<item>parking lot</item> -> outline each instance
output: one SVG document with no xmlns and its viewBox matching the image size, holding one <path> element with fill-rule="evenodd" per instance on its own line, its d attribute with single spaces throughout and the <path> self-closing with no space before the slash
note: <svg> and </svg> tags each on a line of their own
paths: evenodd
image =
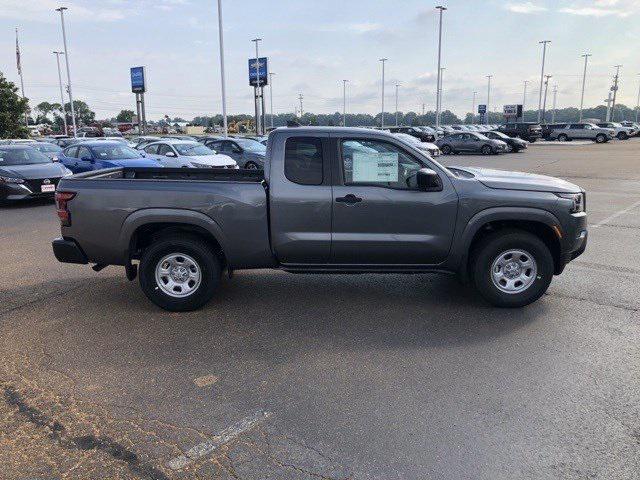
<svg viewBox="0 0 640 480">
<path fill-rule="evenodd" d="M 461 286 L 453 277 L 429 275 L 294 275 L 273 271 L 237 272 L 232 281 L 224 280 L 220 295 L 201 311 L 172 314 L 154 307 L 137 286 L 126 281 L 122 268 L 110 267 L 96 274 L 88 267 L 59 264 L 52 255 L 50 241 L 59 234 L 59 223 L 51 203 L 32 203 L 0 208 L 0 242 L 3 254 L 0 289 L 0 380 L 4 398 L 0 406 L 0 468 L 2 479 L 79 478 L 396 479 L 419 478 L 448 479 L 636 479 L 640 470 L 640 171 L 640 138 L 598 145 L 593 143 L 534 144 L 522 153 L 496 156 L 441 156 L 446 165 L 473 165 L 546 174 L 563 178 L 586 188 L 590 228 L 588 250 L 555 279 L 545 297 L 524 309 L 490 308 L 470 287 Z"/>
</svg>

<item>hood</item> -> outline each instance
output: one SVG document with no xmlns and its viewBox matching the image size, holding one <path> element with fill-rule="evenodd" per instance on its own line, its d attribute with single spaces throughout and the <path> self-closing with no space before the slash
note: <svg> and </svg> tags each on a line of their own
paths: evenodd
<svg viewBox="0 0 640 480">
<path fill-rule="evenodd" d="M 10 177 L 26 179 L 33 179 L 54 178 L 61 177 L 68 173 L 68 171 L 63 164 L 51 162 L 51 163 L 20 165 L 14 165 L 0 166 L 0 175 Z"/>
<path fill-rule="evenodd" d="M 181 156 L 180 159 L 185 161 L 190 162 L 206 165 L 210 165 L 211 167 L 222 166 L 235 165 L 236 163 L 232 158 L 227 155 L 221 154 L 213 154 L 211 155 L 185 156 Z"/>
<path fill-rule="evenodd" d="M 456 169 L 468 172 L 474 175 L 477 180 L 489 188 L 498 189 L 549 192 L 566 193 L 577 193 L 583 191 L 579 186 L 558 178 L 542 175 L 520 172 L 506 171 L 473 167 L 451 167 Z"/>
</svg>

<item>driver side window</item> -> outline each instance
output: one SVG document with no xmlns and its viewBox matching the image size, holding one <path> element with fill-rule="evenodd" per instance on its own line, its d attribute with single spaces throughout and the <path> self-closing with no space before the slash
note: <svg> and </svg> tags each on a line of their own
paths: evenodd
<svg viewBox="0 0 640 480">
<path fill-rule="evenodd" d="M 411 156 L 400 148 L 388 142 L 376 140 L 354 140 L 343 140 L 341 147 L 344 181 L 344 185 L 372 185 L 396 189 L 413 190 L 417 189 L 417 172 L 422 168 L 427 167 L 422 162 Z"/>
<path fill-rule="evenodd" d="M 91 159 L 93 158 L 91 153 L 88 148 L 84 147 L 79 147 L 77 158 L 81 159 L 82 160 L 87 159 Z"/>
<path fill-rule="evenodd" d="M 158 154 L 161 155 L 166 155 L 167 152 L 173 151 L 169 145 L 167 144 L 161 144 L 158 148 Z"/>
</svg>

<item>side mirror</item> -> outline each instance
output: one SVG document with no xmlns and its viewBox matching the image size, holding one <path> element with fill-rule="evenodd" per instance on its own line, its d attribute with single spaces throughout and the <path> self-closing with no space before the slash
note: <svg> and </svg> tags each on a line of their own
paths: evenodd
<svg viewBox="0 0 640 480">
<path fill-rule="evenodd" d="M 169 151 L 164 155 L 167 157 L 175 157 L 177 156 L 173 151 Z"/>
<path fill-rule="evenodd" d="M 438 174 L 433 170 L 429 168 L 421 168 L 417 173 L 417 185 L 419 190 L 424 191 L 441 191 L 443 187 L 442 182 Z"/>
<path fill-rule="evenodd" d="M 143 151 L 139 151 L 140 156 L 142 157 L 146 157 L 146 152 Z"/>
</svg>

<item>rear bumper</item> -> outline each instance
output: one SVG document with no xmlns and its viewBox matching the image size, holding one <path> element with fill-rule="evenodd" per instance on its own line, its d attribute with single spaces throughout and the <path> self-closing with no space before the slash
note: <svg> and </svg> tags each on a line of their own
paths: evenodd
<svg viewBox="0 0 640 480">
<path fill-rule="evenodd" d="M 52 243 L 53 252 L 57 260 L 64 263 L 84 264 L 88 264 L 88 258 L 81 248 L 75 241 L 62 238 L 56 238 Z"/>
</svg>

